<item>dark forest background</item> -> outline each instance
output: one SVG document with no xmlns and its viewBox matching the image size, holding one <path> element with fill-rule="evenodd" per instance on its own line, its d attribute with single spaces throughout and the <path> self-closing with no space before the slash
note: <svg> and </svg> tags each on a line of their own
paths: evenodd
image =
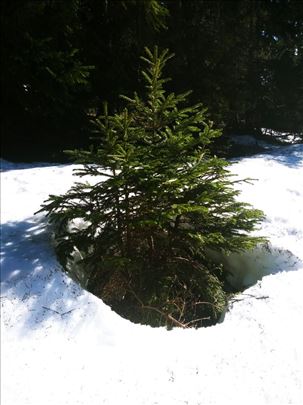
<svg viewBox="0 0 303 405">
<path fill-rule="evenodd" d="M 208 109 L 210 118 L 225 134 L 258 132 L 262 128 L 299 133 L 303 133 L 303 1 L 287 0 L 258 1 L 254 0 L 231 1 L 177 0 L 3 0 L 1 7 L 1 87 L 2 105 L 1 109 L 2 157 L 13 160 L 47 159 L 57 161 L 62 159 L 62 149 L 86 146 L 90 143 L 90 118 L 99 112 L 103 101 L 108 101 L 112 113 L 121 107 L 120 94 L 130 95 L 141 87 L 139 56 L 143 53 L 144 46 L 166 48 L 175 54 L 165 73 L 174 80 L 168 82 L 168 90 L 178 93 L 192 89 L 191 102 L 202 101 Z"/>
</svg>

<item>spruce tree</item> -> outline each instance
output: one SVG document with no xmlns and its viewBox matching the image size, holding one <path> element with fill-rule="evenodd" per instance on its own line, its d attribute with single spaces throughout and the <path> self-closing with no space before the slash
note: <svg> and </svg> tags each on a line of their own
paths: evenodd
<svg viewBox="0 0 303 405">
<path fill-rule="evenodd" d="M 153 52 L 146 48 L 142 59 L 146 67 L 142 72 L 145 83 L 145 93 L 142 97 L 135 93 L 132 98 L 124 96 L 125 106 L 123 111 L 110 116 L 106 104 L 103 114 L 94 120 L 98 144 L 87 151 L 79 150 L 69 152 L 75 161 L 82 164 L 75 174 L 80 177 L 88 176 L 90 182 L 77 182 L 65 195 L 57 196 L 52 195 L 42 208 L 57 225 L 56 234 L 59 257 L 66 268 L 76 248 L 81 258 L 81 271 L 87 281 L 87 288 L 99 296 L 120 314 L 134 321 L 158 325 L 198 326 L 212 323 L 218 320 L 226 305 L 226 273 L 221 266 L 212 262 L 208 253 L 213 250 L 227 253 L 249 249 L 261 240 L 248 234 L 262 220 L 262 213 L 246 204 L 238 201 L 233 178 L 228 170 L 229 163 L 211 154 L 209 148 L 213 140 L 220 135 L 220 131 L 214 129 L 202 104 L 185 106 L 189 93 L 177 95 L 173 93 L 167 94 L 164 86 L 168 79 L 163 78 L 163 68 L 172 55 L 166 50 L 159 53 L 156 46 Z M 85 221 L 82 227 L 71 226 L 78 217 Z"/>
</svg>

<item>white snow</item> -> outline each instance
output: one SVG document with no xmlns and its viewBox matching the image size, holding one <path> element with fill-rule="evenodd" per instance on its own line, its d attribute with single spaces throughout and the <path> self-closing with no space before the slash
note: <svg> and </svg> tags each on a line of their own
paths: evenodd
<svg viewBox="0 0 303 405">
<path fill-rule="evenodd" d="M 261 131 L 263 135 L 267 135 L 280 140 L 281 141 L 285 143 L 291 144 L 296 142 L 300 142 L 300 139 L 302 139 L 302 133 L 289 132 L 285 132 L 274 130 L 267 128 L 261 128 Z"/>
<path fill-rule="evenodd" d="M 66 191 L 73 182 L 72 170 L 75 166 L 16 165 L 2 162 L 1 205 L 2 239 L 1 268 L 2 273 L 1 296 L 1 405 L 102 405 L 142 405 L 255 404 L 303 404 L 302 296 L 303 270 L 303 145 L 293 145 L 268 154 L 243 159 L 231 169 L 242 177 L 258 178 L 254 185 L 241 184 L 241 198 L 264 210 L 267 217 L 259 233 L 270 237 L 269 249 L 261 248 L 252 254 L 238 255 L 225 259 L 236 265 L 235 280 L 249 284 L 257 282 L 232 300 L 223 323 L 208 328 L 166 331 L 166 329 L 135 325 L 114 313 L 102 301 L 79 287 L 62 272 L 52 249 L 50 231 L 42 215 L 32 216 L 49 193 L 57 194 Z M 251 279 L 244 279 L 248 277 L 246 269 L 250 269 Z"/>
</svg>

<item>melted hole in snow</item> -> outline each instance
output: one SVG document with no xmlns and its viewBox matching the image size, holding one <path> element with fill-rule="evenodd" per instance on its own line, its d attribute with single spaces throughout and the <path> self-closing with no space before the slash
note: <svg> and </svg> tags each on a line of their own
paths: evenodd
<svg viewBox="0 0 303 405">
<path fill-rule="evenodd" d="M 264 276 L 284 271 L 293 271 L 303 266 L 301 260 L 290 251 L 281 249 L 268 244 L 258 246 L 253 250 L 240 253 L 233 253 L 228 256 L 218 255 L 216 253 L 214 259 L 217 260 L 223 264 L 224 268 L 230 272 L 228 280 L 232 287 L 238 290 L 241 290 L 249 287 L 257 283 Z"/>
</svg>

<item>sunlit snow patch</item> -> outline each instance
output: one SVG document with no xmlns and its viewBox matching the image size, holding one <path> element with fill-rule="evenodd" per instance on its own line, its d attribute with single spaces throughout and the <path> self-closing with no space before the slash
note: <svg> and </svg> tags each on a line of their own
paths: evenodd
<svg viewBox="0 0 303 405">
<path fill-rule="evenodd" d="M 303 400 L 302 303 L 303 267 L 297 271 L 283 271 L 296 268 L 294 255 L 288 255 L 287 249 L 303 259 L 302 243 L 303 215 L 303 182 L 302 170 L 303 145 L 296 145 L 278 153 L 242 160 L 235 168 L 241 177 L 252 177 L 260 179 L 254 186 L 244 183 L 245 192 L 240 198 L 265 211 L 268 221 L 263 224 L 262 235 L 267 235 L 274 247 L 269 261 L 276 263 L 277 274 L 265 276 L 263 280 L 236 296 L 224 322 L 213 327 L 188 330 L 178 329 L 168 332 L 163 328 L 153 328 L 134 325 L 115 314 L 100 300 L 79 287 L 56 268 L 58 264 L 50 247 L 46 232 L 43 238 L 41 234 L 28 238 L 23 237 L 27 232 L 33 234 L 34 221 L 32 215 L 51 192 L 58 194 L 66 191 L 73 181 L 72 166 L 7 171 L 2 173 L 2 207 L 1 218 L 4 230 L 2 271 L 6 274 L 20 268 L 24 278 L 11 282 L 1 293 L 1 365 L 3 370 L 1 381 L 1 400 L 5 405 L 76 405 L 111 405 L 244 404 L 302 404 Z M 278 246 L 285 250 L 278 254 Z M 247 264 L 237 266 L 243 269 Z M 288 264 L 283 268 L 284 259 Z"/>
</svg>

